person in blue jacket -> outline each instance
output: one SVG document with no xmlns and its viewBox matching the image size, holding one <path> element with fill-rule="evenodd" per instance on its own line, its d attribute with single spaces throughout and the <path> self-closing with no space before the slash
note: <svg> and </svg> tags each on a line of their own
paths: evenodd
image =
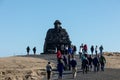
<svg viewBox="0 0 120 80">
<path fill-rule="evenodd" d="M 58 80 L 62 80 L 62 77 L 64 68 L 64 64 L 62 60 L 63 59 L 59 59 L 57 66 L 57 69 L 59 73 Z"/>
</svg>

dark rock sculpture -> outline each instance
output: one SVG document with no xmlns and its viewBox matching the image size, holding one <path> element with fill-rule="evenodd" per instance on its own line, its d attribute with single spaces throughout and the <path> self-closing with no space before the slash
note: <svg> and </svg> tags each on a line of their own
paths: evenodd
<svg viewBox="0 0 120 80">
<path fill-rule="evenodd" d="M 55 53 L 56 49 L 59 49 L 60 51 L 60 47 L 63 45 L 66 46 L 67 44 L 67 46 L 71 45 L 71 40 L 70 42 L 69 36 L 65 29 L 64 30 L 61 26 L 61 22 L 58 20 L 57 19 L 54 23 L 54 28 L 49 29 L 47 32 L 44 45 L 44 53 Z"/>
</svg>

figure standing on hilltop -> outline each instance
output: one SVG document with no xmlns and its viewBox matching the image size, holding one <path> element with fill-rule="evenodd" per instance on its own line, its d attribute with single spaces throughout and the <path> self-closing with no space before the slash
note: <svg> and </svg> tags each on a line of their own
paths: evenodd
<svg viewBox="0 0 120 80">
<path fill-rule="evenodd" d="M 33 50 L 34 55 L 36 55 L 36 47 L 34 47 Z"/>
<path fill-rule="evenodd" d="M 94 48 L 93 44 L 90 49 L 91 51 L 92 56 L 93 56 Z"/>
<path fill-rule="evenodd" d="M 46 67 L 47 75 L 47 80 L 51 80 L 52 67 L 50 63 L 49 61 Z"/>
<path fill-rule="evenodd" d="M 77 49 L 75 45 L 73 45 L 73 55 L 76 54 Z"/>
<path fill-rule="evenodd" d="M 87 50 L 88 50 L 87 44 L 86 43 L 83 47 L 84 50 L 84 54 L 87 54 Z"/>
<path fill-rule="evenodd" d="M 99 47 L 100 52 L 101 56 L 103 53 L 103 49 L 104 49 L 102 45 Z"/>
<path fill-rule="evenodd" d="M 96 44 L 95 50 L 96 56 L 98 52 L 98 46 Z"/>
<path fill-rule="evenodd" d="M 79 49 L 79 58 L 81 59 L 83 52 L 83 45 L 82 43 Z"/>
<path fill-rule="evenodd" d="M 26 49 L 27 51 L 27 55 L 29 55 L 30 49 L 29 45 Z"/>
</svg>

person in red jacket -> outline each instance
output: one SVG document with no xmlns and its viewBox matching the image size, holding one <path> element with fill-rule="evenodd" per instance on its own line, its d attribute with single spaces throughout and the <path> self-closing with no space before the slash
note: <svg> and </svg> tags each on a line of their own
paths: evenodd
<svg viewBox="0 0 120 80">
<path fill-rule="evenodd" d="M 57 58 L 58 60 L 62 58 L 62 55 L 60 50 L 58 50 L 57 53 Z"/>
<path fill-rule="evenodd" d="M 84 54 L 87 54 L 88 47 L 87 49 L 87 45 L 86 43 L 83 47 L 84 51 Z"/>
</svg>

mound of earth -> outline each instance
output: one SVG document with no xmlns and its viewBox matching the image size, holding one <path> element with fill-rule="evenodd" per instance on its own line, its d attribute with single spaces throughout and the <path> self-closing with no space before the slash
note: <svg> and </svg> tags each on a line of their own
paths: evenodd
<svg viewBox="0 0 120 80">
<path fill-rule="evenodd" d="M 4 58 L 0 58 L 0 80 L 39 80 L 43 78 L 45 74 L 45 67 L 48 61 L 43 59 L 41 59 L 38 57 L 39 58 L 34 58 L 34 56 L 29 56 L 31 57 L 12 57 Z"/>
</svg>

